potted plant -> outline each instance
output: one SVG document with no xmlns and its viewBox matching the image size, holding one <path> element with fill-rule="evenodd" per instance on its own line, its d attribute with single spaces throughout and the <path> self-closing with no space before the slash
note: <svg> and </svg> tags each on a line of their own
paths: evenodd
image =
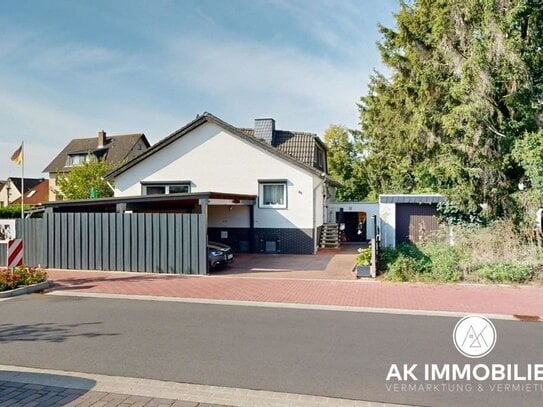
<svg viewBox="0 0 543 407">
<path fill-rule="evenodd" d="M 371 268 L 372 250 L 371 244 L 366 248 L 358 248 L 358 254 L 356 258 L 357 263 L 356 268 L 356 273 L 357 277 L 371 277 Z"/>
</svg>

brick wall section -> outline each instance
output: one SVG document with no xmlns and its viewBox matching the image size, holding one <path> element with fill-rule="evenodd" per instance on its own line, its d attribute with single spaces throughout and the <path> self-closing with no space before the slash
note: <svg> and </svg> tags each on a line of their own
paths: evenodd
<svg viewBox="0 0 543 407">
<path fill-rule="evenodd" d="M 257 253 L 265 252 L 265 241 L 277 241 L 277 253 L 290 254 L 314 254 L 313 229 L 277 228 L 254 228 L 252 237 L 253 251 Z M 235 252 L 245 251 L 244 242 L 249 242 L 251 238 L 251 230 L 248 228 L 208 228 L 208 234 L 209 240 L 226 244 L 232 247 Z M 228 239 L 221 239 L 221 231 L 228 231 Z"/>
</svg>

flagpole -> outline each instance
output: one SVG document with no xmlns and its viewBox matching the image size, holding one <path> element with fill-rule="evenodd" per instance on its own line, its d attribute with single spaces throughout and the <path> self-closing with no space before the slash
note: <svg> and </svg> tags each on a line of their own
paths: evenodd
<svg viewBox="0 0 543 407">
<path fill-rule="evenodd" d="M 23 139 L 21 146 L 21 176 L 21 219 L 24 219 L 24 197 L 25 193 L 24 188 L 24 165 L 25 161 L 24 156 L 24 141 Z"/>
</svg>

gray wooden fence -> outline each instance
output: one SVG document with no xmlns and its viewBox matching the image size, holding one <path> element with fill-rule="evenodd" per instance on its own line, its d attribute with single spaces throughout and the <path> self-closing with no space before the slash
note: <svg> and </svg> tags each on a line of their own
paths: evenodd
<svg viewBox="0 0 543 407">
<path fill-rule="evenodd" d="M 54 213 L 44 215 L 44 219 L 28 219 L 17 221 L 17 236 L 24 236 L 25 246 L 25 263 L 29 265 L 65 269 L 89 270 L 133 271 L 160 273 L 193 274 L 207 274 L 207 232 L 204 214 L 156 214 L 78 213 Z M 0 264 L 5 264 L 6 249 L 4 244 L 0 254 Z"/>
</svg>

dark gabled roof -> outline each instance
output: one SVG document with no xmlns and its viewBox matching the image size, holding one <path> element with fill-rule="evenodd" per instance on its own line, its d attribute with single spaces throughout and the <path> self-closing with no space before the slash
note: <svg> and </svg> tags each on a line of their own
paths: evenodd
<svg viewBox="0 0 543 407">
<path fill-rule="evenodd" d="M 72 139 L 68 144 L 53 160 L 42 172 L 57 172 L 68 171 L 73 167 L 66 167 L 67 157 L 72 154 L 101 153 L 107 153 L 105 161 L 115 166 L 120 165 L 141 138 L 148 148 L 150 145 L 145 135 L 141 133 L 133 134 L 111 136 L 107 136 L 105 146 L 98 148 L 98 137 L 86 138 Z"/>
<path fill-rule="evenodd" d="M 327 150 L 326 146 L 322 142 L 315 133 L 279 130 L 275 130 L 273 133 L 272 146 L 285 153 L 293 157 L 299 161 L 310 166 L 314 166 L 315 156 L 315 147 L 317 143 L 325 150 Z M 249 135 L 254 137 L 255 133 L 254 129 L 246 128 L 238 129 Z"/>
<path fill-rule="evenodd" d="M 279 148 L 272 145 L 251 135 L 242 129 L 237 128 L 222 120 L 208 112 L 204 113 L 180 129 L 172 133 L 154 145 L 137 157 L 121 166 L 107 175 L 107 178 L 113 178 L 139 163 L 156 152 L 161 150 L 191 131 L 207 122 L 211 122 L 221 127 L 264 150 L 276 155 L 289 162 L 313 174 L 320 176 L 323 172 L 312 166 L 313 158 L 311 156 L 311 165 L 298 159 Z M 337 181 L 330 177 L 326 176 L 327 181 L 334 186 L 340 185 Z M 281 132 L 285 134 L 291 132 Z"/>
<path fill-rule="evenodd" d="M 25 176 L 24 181 L 24 192 L 27 192 L 39 184 L 43 181 L 44 181 L 44 178 L 26 178 Z M 20 193 L 21 191 L 21 178 L 19 177 L 9 177 L 8 181 L 11 181 L 11 186 L 14 186 Z"/>
</svg>

